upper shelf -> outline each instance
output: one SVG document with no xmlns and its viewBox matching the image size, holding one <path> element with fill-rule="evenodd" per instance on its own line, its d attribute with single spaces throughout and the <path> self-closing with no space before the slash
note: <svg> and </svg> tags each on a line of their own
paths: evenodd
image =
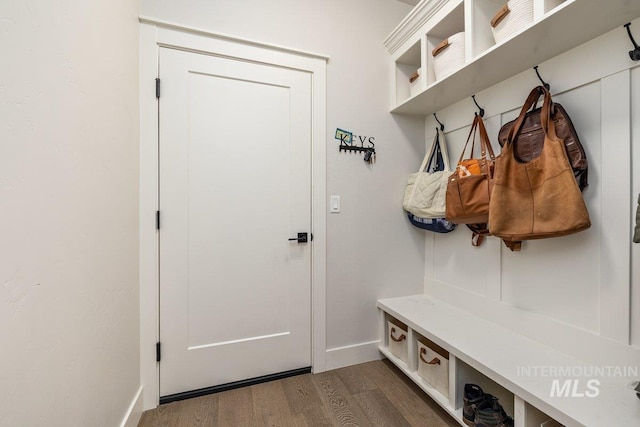
<svg viewBox="0 0 640 427">
<path fill-rule="evenodd" d="M 442 79 L 427 85 L 424 89 L 393 108 L 392 113 L 420 115 L 428 115 L 530 68 L 609 31 L 617 27 L 624 31 L 623 25 L 640 16 L 640 0 L 567 0 L 525 28 L 519 33 L 501 43 L 492 46 L 469 60 L 463 67 Z M 626 50 L 631 46 L 615 46 L 619 49 Z"/>
</svg>

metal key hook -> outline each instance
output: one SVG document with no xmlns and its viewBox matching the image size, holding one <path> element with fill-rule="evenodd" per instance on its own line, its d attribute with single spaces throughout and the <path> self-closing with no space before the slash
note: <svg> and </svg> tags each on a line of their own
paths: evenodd
<svg viewBox="0 0 640 427">
<path fill-rule="evenodd" d="M 626 29 L 629 37 L 634 47 L 634 49 L 630 51 L 629 50 L 629 55 L 631 59 L 631 60 L 636 61 L 640 60 L 640 46 L 636 43 L 630 30 L 630 26 L 631 24 L 630 22 L 624 25 Z"/>
</svg>

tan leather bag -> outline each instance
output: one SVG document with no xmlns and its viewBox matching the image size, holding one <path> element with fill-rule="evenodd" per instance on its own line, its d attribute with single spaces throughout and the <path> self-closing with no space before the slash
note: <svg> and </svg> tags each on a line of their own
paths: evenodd
<svg viewBox="0 0 640 427">
<path fill-rule="evenodd" d="M 455 171 L 449 178 L 446 196 L 446 220 L 458 224 L 464 224 L 487 223 L 489 219 L 489 201 L 492 183 L 493 164 L 495 157 L 481 116 L 476 114 L 465 146 L 461 154 Z M 476 130 L 480 134 L 481 158 L 472 158 L 475 145 Z M 470 159 L 463 159 L 467 146 L 473 134 L 473 140 Z"/>
<path fill-rule="evenodd" d="M 523 123 L 529 105 L 525 104 L 516 122 L 509 133 L 508 140 L 495 162 L 495 171 L 490 206 L 490 215 L 489 229 L 491 234 L 506 240 L 517 241 L 547 238 L 567 235 L 587 229 L 591 226 L 588 212 L 568 159 L 563 141 L 557 137 L 554 122 L 550 120 L 551 100 L 550 94 L 547 90 L 544 95 L 544 102 L 541 112 L 541 122 L 545 137 L 543 146 L 539 156 L 526 161 L 518 160 L 514 155 L 514 143 Z"/>
</svg>

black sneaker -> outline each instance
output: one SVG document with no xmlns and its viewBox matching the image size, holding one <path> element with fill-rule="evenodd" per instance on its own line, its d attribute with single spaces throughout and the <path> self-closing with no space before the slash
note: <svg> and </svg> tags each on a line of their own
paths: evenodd
<svg viewBox="0 0 640 427">
<path fill-rule="evenodd" d="M 476 409 L 479 404 L 485 401 L 486 396 L 481 387 L 474 384 L 465 384 L 464 390 L 463 407 L 463 422 L 468 426 L 475 427 L 476 423 L 475 424 Z"/>
<path fill-rule="evenodd" d="M 476 406 L 475 421 L 475 427 L 514 427 L 514 422 L 512 418 L 508 416 L 502 407 L 498 402 L 499 399 L 489 394 L 485 394 L 485 400 Z"/>
</svg>

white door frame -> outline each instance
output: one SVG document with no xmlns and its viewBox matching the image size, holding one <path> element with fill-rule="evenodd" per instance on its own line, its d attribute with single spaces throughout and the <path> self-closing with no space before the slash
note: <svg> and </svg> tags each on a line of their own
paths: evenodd
<svg viewBox="0 0 640 427">
<path fill-rule="evenodd" d="M 155 213 L 158 208 L 158 106 L 155 91 L 155 80 L 158 76 L 158 56 L 160 47 L 168 47 L 285 67 L 310 73 L 312 77 L 312 188 L 311 230 L 313 234 L 311 271 L 312 327 L 312 372 L 323 372 L 326 368 L 326 140 L 326 56 L 214 33 L 208 31 L 141 17 L 140 36 L 140 147 L 139 264 L 140 277 L 140 368 L 144 410 L 155 408 L 159 402 L 159 366 L 156 360 L 156 345 L 159 335 L 159 242 L 155 222 Z"/>
</svg>

